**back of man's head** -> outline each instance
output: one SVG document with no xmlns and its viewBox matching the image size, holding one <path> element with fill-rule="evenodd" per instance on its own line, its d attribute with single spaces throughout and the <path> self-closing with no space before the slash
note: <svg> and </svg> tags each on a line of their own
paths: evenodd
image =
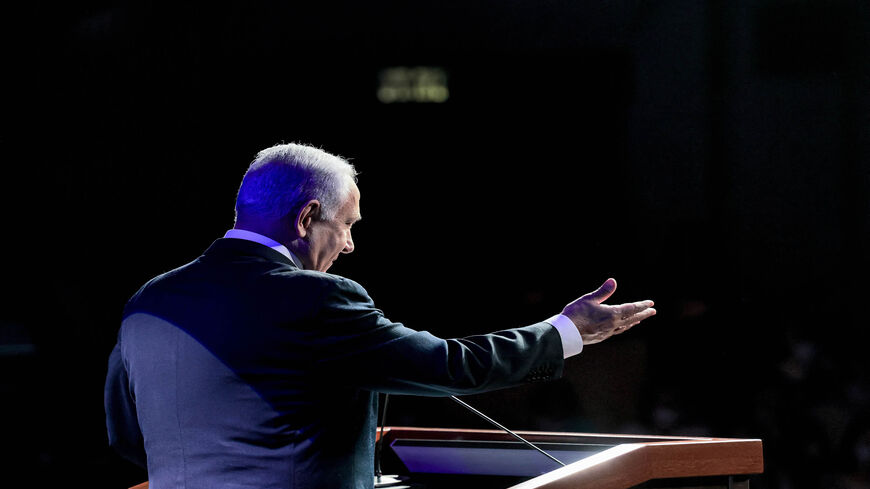
<svg viewBox="0 0 870 489">
<path fill-rule="evenodd" d="M 331 220 L 342 203 L 347 197 L 356 179 L 356 171 L 350 163 L 342 158 L 311 146 L 290 143 L 276 145 L 259 152 L 247 170 L 237 195 L 236 206 L 236 219 L 277 220 L 289 215 L 294 217 L 309 200 L 316 199 L 321 203 L 321 219 Z"/>
</svg>

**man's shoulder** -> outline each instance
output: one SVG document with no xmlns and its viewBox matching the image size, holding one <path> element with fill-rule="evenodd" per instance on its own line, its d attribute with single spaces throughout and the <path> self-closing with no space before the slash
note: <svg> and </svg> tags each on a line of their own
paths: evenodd
<svg viewBox="0 0 870 489">
<path fill-rule="evenodd" d="M 125 304 L 124 317 L 141 308 L 159 308 L 198 296 L 231 297 L 255 297 L 257 301 L 279 310 L 285 307 L 291 307 L 299 311 L 307 309 L 317 310 L 326 305 L 342 307 L 352 304 L 367 304 L 371 306 L 373 302 L 366 290 L 354 280 L 330 273 L 300 269 L 291 264 L 254 262 L 242 264 L 210 263 L 200 258 L 184 265 L 157 275 L 145 283 Z"/>
<path fill-rule="evenodd" d="M 256 288 L 256 293 L 263 302 L 269 305 L 269 309 L 281 316 L 321 317 L 326 311 L 368 309 L 375 307 L 373 301 L 367 292 L 360 284 L 343 276 L 322 272 L 288 267 L 270 272 L 267 277 L 261 277 Z"/>
<path fill-rule="evenodd" d="M 368 295 L 363 286 L 354 280 L 338 275 L 324 272 L 294 268 L 289 267 L 273 274 L 283 280 L 287 280 L 298 281 L 305 284 L 305 287 L 310 287 L 328 293 L 332 292 L 341 293 L 350 293 Z"/>
</svg>

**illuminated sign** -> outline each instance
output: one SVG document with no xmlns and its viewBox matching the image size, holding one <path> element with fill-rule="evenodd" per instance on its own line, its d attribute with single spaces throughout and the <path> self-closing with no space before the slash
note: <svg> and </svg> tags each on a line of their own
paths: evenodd
<svg viewBox="0 0 870 489">
<path fill-rule="evenodd" d="M 391 67 L 380 70 L 377 97 L 379 101 L 386 104 L 395 103 L 445 103 L 449 97 L 449 91 L 447 81 L 447 74 L 444 69 L 436 67 Z"/>
</svg>

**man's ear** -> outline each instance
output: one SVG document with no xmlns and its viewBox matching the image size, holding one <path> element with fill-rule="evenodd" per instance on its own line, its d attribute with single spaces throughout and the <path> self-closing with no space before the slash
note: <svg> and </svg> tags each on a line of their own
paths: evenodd
<svg viewBox="0 0 870 489">
<path fill-rule="evenodd" d="M 312 199 L 301 208 L 295 219 L 295 231 L 300 238 L 306 238 L 309 232 L 312 223 L 318 219 L 320 215 L 321 206 L 319 201 L 315 199 Z"/>
</svg>

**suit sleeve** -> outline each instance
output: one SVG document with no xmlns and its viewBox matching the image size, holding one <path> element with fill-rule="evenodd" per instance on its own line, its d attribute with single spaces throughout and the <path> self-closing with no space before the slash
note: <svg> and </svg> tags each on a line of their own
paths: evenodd
<svg viewBox="0 0 870 489">
<path fill-rule="evenodd" d="M 131 393 L 127 371 L 121 356 L 120 343 L 117 343 L 110 355 L 104 395 L 104 402 L 109 443 L 118 453 L 126 459 L 144 468 L 146 464 L 146 458 L 143 439 L 138 422 L 135 403 Z"/>
<path fill-rule="evenodd" d="M 329 288 L 319 315 L 323 330 L 329 332 L 330 341 L 320 358 L 322 369 L 341 382 L 376 391 L 391 393 L 440 396 L 469 394 L 494 390 L 528 382 L 552 380 L 561 376 L 564 362 L 560 335 L 552 325 L 543 322 L 520 328 L 502 330 L 489 334 L 450 339 L 442 339 L 424 331 L 417 331 L 390 321 L 378 310 L 364 289 L 353 281 L 342 279 Z"/>
</svg>

